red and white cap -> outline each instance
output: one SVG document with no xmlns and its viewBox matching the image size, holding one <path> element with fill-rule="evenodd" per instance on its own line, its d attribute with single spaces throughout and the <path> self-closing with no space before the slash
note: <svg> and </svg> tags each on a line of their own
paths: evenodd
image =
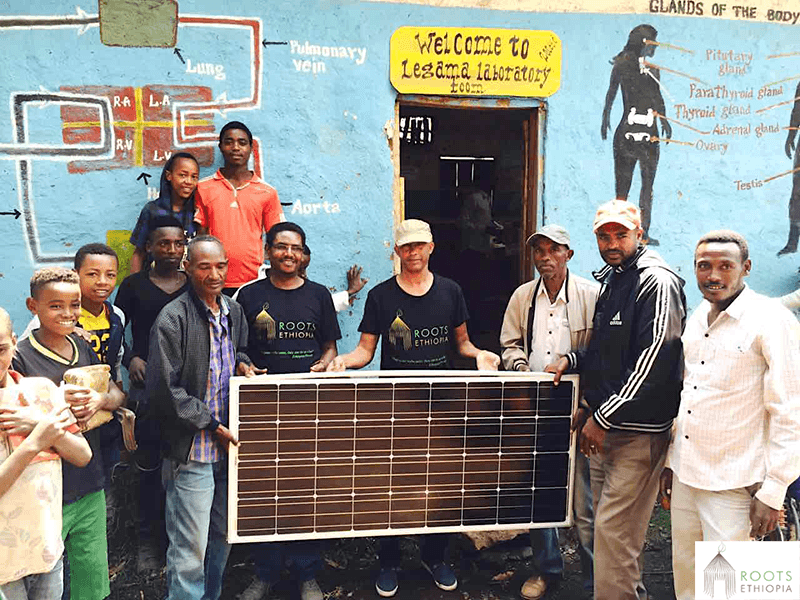
<svg viewBox="0 0 800 600">
<path fill-rule="evenodd" d="M 596 232 L 599 228 L 608 223 L 617 223 L 630 230 L 641 227 L 641 218 L 639 208 L 633 204 L 625 200 L 614 199 L 599 206 L 596 213 L 593 225 L 593 231 Z"/>
</svg>

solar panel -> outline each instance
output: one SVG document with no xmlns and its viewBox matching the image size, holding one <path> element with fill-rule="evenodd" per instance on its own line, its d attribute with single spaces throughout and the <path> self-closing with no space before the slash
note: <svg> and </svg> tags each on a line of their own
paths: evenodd
<svg viewBox="0 0 800 600">
<path fill-rule="evenodd" d="M 241 442 L 229 455 L 229 542 L 249 542 L 564 526 L 570 526 L 574 445 L 570 430 L 571 416 L 577 403 L 578 377 L 565 376 L 556 388 L 549 374 L 463 371 L 370 371 L 329 374 L 270 375 L 254 378 L 232 377 L 230 426 Z"/>
</svg>

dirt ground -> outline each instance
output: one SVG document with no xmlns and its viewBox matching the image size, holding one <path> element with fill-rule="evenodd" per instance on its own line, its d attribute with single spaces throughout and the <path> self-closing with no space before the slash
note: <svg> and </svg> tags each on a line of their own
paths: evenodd
<svg viewBox="0 0 800 600">
<path fill-rule="evenodd" d="M 459 577 L 459 590 L 445 593 L 434 586 L 428 574 L 420 566 L 417 544 L 413 538 L 405 538 L 401 544 L 405 558 L 396 600 L 516 600 L 522 583 L 532 571 L 531 554 L 526 535 L 478 552 L 464 536 L 452 535 L 449 557 Z M 115 473 L 114 488 L 120 504 L 113 530 L 109 532 L 109 545 L 111 581 L 111 600 L 160 600 L 165 597 L 166 584 L 164 570 L 145 576 L 138 574 L 136 567 L 135 487 L 137 475 L 130 469 Z M 317 578 L 327 600 L 376 600 L 374 577 L 377 571 L 377 542 L 369 537 L 349 540 L 332 540 L 325 542 L 323 554 L 324 564 Z M 669 514 L 656 507 L 648 533 L 645 556 L 645 584 L 652 600 L 673 600 L 674 594 L 672 585 Z M 588 597 L 583 591 L 576 537 L 572 531 L 562 531 L 562 552 L 565 563 L 565 578 L 562 584 L 546 596 L 548 600 L 581 600 Z M 247 545 L 235 545 L 231 552 L 222 596 L 223 600 L 234 600 L 249 584 L 253 575 L 253 566 Z M 297 587 L 285 579 L 269 597 L 278 600 L 300 600 Z"/>
</svg>

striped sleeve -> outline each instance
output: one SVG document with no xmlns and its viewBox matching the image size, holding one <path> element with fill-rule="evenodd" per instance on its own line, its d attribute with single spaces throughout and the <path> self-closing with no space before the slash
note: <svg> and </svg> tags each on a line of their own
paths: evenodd
<svg viewBox="0 0 800 600">
<path fill-rule="evenodd" d="M 637 329 L 631 333 L 636 336 L 638 354 L 623 376 L 621 389 L 610 396 L 594 413 L 595 420 L 604 429 L 621 426 L 625 429 L 634 429 L 645 432 L 655 432 L 669 429 L 671 422 L 646 424 L 643 418 L 653 413 L 653 402 L 662 402 L 660 388 L 674 384 L 676 365 L 682 358 L 681 336 L 685 317 L 685 309 L 678 280 L 671 272 L 660 268 L 648 269 L 637 296 Z"/>
</svg>

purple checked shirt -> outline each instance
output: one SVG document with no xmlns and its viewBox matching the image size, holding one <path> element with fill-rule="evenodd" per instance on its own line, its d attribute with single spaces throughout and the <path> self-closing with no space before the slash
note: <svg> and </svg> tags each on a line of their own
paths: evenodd
<svg viewBox="0 0 800 600">
<path fill-rule="evenodd" d="M 214 419 L 222 423 L 228 423 L 230 378 L 235 374 L 235 350 L 231 339 L 228 314 L 229 310 L 226 303 L 220 302 L 220 312 L 215 316 L 210 309 L 206 308 L 209 321 L 210 349 L 209 371 L 205 401 Z M 195 436 L 189 458 L 195 461 L 209 463 L 224 459 L 225 453 L 213 432 L 204 429 L 198 432 Z"/>
</svg>

